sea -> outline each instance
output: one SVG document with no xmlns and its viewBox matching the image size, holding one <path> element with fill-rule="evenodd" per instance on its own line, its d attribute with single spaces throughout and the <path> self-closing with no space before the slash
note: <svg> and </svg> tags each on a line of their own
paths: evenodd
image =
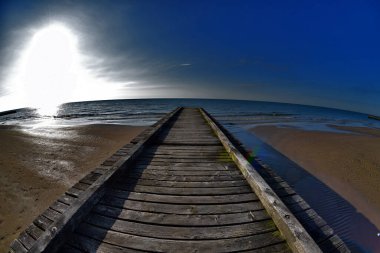
<svg viewBox="0 0 380 253">
<path fill-rule="evenodd" d="M 251 133 L 248 129 L 260 125 L 275 125 L 281 127 L 292 127 L 309 130 L 336 132 L 346 132 L 332 127 L 332 125 L 345 126 L 359 126 L 380 129 L 380 121 L 368 118 L 366 114 L 329 108 L 279 103 L 235 100 L 200 99 L 130 99 L 126 100 L 112 100 L 68 103 L 61 105 L 55 115 L 41 115 L 38 110 L 27 108 L 15 110 L 8 114 L 0 112 L 0 125 L 16 125 L 25 129 L 35 130 L 41 129 L 50 133 L 54 133 L 54 127 L 95 124 L 116 124 L 138 126 L 150 126 L 167 113 L 179 106 L 192 107 L 203 107 L 231 132 L 250 150 L 255 150 L 255 154 L 293 187 L 299 195 L 303 197 L 343 240 L 353 252 L 380 252 L 380 231 L 365 217 L 355 209 L 352 205 L 315 177 Z"/>
</svg>

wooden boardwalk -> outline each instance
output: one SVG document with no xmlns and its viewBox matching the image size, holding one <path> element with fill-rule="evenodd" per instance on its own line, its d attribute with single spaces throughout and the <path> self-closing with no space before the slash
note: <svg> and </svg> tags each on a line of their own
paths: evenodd
<svg viewBox="0 0 380 253">
<path fill-rule="evenodd" d="M 252 172 L 245 160 L 207 115 L 199 109 L 180 108 L 165 117 L 140 135 L 70 189 L 31 224 L 11 246 L 11 252 L 207 252 L 322 252 L 317 244 L 274 192 L 256 172 Z"/>
</svg>

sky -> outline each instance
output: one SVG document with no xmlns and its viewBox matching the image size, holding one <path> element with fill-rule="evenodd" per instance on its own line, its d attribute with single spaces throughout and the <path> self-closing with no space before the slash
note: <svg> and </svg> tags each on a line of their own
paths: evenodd
<svg viewBox="0 0 380 253">
<path fill-rule="evenodd" d="M 50 96 L 55 102 L 60 94 L 66 94 L 59 102 L 86 100 L 134 98 L 160 98 L 167 97 L 240 99 L 304 104 L 344 109 L 380 115 L 380 2 L 376 0 L 313 1 L 305 0 L 261 0 L 228 0 L 177 1 L 119 0 L 110 1 L 56 0 L 0 0 L 0 111 L 30 105 L 31 101 L 40 102 Z M 68 41 L 67 52 L 76 52 L 67 60 L 71 65 L 75 61 L 75 71 L 67 67 L 73 78 L 50 79 L 49 65 L 60 66 L 52 58 L 60 60 L 68 55 L 57 47 L 47 49 L 48 54 L 34 52 L 35 48 L 47 48 L 50 41 L 40 42 L 49 37 L 46 29 L 53 26 L 64 32 L 58 41 Z M 49 78 L 33 75 L 39 71 Z M 43 87 L 39 80 L 45 80 L 47 84 Z"/>
</svg>

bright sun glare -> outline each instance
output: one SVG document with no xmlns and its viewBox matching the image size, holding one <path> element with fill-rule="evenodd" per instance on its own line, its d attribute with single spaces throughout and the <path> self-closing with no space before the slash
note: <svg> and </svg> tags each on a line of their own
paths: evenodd
<svg viewBox="0 0 380 253">
<path fill-rule="evenodd" d="M 61 23 L 55 23 L 36 31 L 30 41 L 22 52 L 20 57 L 15 64 L 6 83 L 10 94 L 4 100 L 10 109 L 28 106 L 34 108 L 38 109 L 39 114 L 46 116 L 56 115 L 61 104 L 67 102 L 75 101 L 94 100 L 120 98 L 120 94 L 128 89 L 128 85 L 133 85 L 137 83 L 132 81 L 120 82 L 113 82 L 108 78 L 102 78 L 102 73 L 98 73 L 93 69 L 87 69 L 84 64 L 84 59 L 92 62 L 94 58 L 88 55 L 85 58 L 78 49 L 78 42 L 74 32 Z"/>
<path fill-rule="evenodd" d="M 43 115 L 52 115 L 56 114 L 59 105 L 68 100 L 76 84 L 78 69 L 80 66 L 79 60 L 79 55 L 77 51 L 77 44 L 76 37 L 66 27 L 56 24 L 47 27 L 37 32 L 33 37 L 29 46 L 25 52 L 22 60 L 21 73 L 22 83 L 24 84 L 28 105 L 38 109 L 39 113 Z"/>
</svg>

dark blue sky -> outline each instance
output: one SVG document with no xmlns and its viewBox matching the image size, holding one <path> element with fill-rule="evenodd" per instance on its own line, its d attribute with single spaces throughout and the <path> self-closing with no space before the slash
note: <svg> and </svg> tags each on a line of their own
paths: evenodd
<svg viewBox="0 0 380 253">
<path fill-rule="evenodd" d="M 134 87 L 120 91 L 119 97 L 199 97 L 245 99 L 297 103 L 339 108 L 376 114 L 380 114 L 380 1 L 295 1 L 253 1 L 116 1 L 37 1 L 1 0 L 0 5 L 0 47 L 2 84 L 5 88 L 5 77 L 8 69 L 17 57 L 17 52 L 31 36 L 33 30 L 55 21 L 64 23 L 78 35 L 82 53 L 98 60 L 88 62 L 87 67 L 99 75 L 118 82 L 135 81 Z M 0 87 L 0 96 L 6 92 Z"/>
</svg>

